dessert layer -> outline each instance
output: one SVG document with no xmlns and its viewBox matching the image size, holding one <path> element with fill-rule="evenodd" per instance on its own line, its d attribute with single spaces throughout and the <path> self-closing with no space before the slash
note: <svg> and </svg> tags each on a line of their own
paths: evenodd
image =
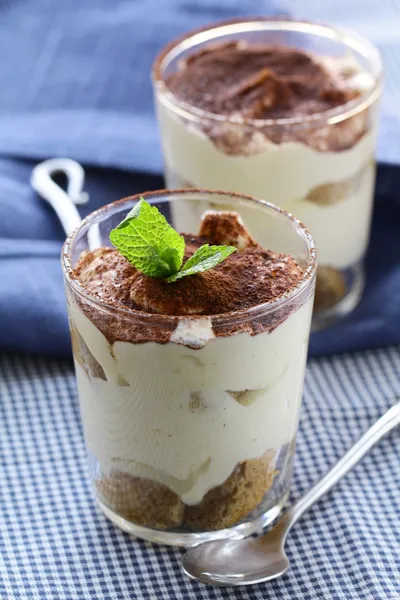
<svg viewBox="0 0 400 600">
<path fill-rule="evenodd" d="M 273 119 L 303 116 L 322 112 L 344 104 L 361 93 L 351 83 L 351 74 L 336 68 L 329 68 L 330 63 L 325 64 L 318 58 L 300 49 L 262 44 L 250 45 L 243 41 L 234 41 L 225 44 L 211 44 L 197 52 L 192 53 L 181 65 L 181 69 L 167 77 L 166 84 L 169 90 L 180 100 L 200 109 L 211 113 L 228 116 L 237 114 L 246 119 Z"/>
<path fill-rule="evenodd" d="M 184 512 L 184 505 L 176 494 L 163 485 L 150 480 L 132 476 L 122 472 L 117 471 L 108 475 L 104 475 L 96 481 L 97 492 L 102 500 L 115 512 L 125 519 L 141 526 L 163 529 L 178 527 L 182 524 Z"/>
<path fill-rule="evenodd" d="M 287 204 L 285 208 L 305 223 L 307 227 L 313 235 L 318 252 L 319 265 L 328 265 L 335 268 L 342 269 L 356 265 L 363 257 L 367 249 L 369 237 L 375 182 L 375 163 L 370 159 L 354 179 L 354 185 L 348 185 L 344 196 L 343 193 L 344 184 L 337 191 L 337 202 L 317 203 L 307 198 L 299 199 Z"/>
<path fill-rule="evenodd" d="M 207 136 L 175 119 L 164 107 L 160 107 L 160 121 L 163 132 L 167 184 L 171 187 L 201 187 L 213 189 L 226 189 L 234 192 L 245 193 L 267 200 L 284 208 L 303 221 L 311 232 L 316 242 L 319 264 L 325 264 L 338 268 L 345 268 L 358 262 L 364 254 L 368 241 L 375 177 L 375 165 L 372 159 L 376 138 L 376 128 L 371 129 L 355 146 L 342 152 L 319 152 L 301 143 L 289 142 L 279 145 L 266 143 L 262 153 L 246 156 L 231 156 L 220 151 Z M 187 208 L 180 202 L 179 212 L 174 213 L 176 226 L 185 229 L 193 227 L 199 218 L 193 203 L 187 203 Z M 257 223 L 247 222 L 251 233 L 258 230 Z M 268 242 L 268 231 L 264 238 L 256 237 L 260 243 Z M 234 202 L 226 209 L 235 210 Z M 198 211 L 206 210 L 207 206 L 202 205 Z"/>
<path fill-rule="evenodd" d="M 278 472 L 276 468 L 276 453 L 269 451 L 262 458 L 246 461 L 238 466 L 223 484 L 210 490 L 199 504 L 194 506 L 186 506 L 179 497 L 165 486 L 148 479 L 133 476 L 123 472 L 115 471 L 107 475 L 103 474 L 96 483 L 98 493 L 101 499 L 120 516 L 141 526 L 164 529 L 183 526 L 195 530 L 222 529 L 234 525 L 258 507 L 271 487 Z"/>
<path fill-rule="evenodd" d="M 198 505 L 186 507 L 184 518 L 185 525 L 195 530 L 221 529 L 233 526 L 259 506 L 274 483 L 274 479 L 278 473 L 276 462 L 277 451 L 266 451 L 262 457 L 245 461 L 237 466 L 233 472 L 223 484 L 210 490 Z"/>
<path fill-rule="evenodd" d="M 202 347 L 196 350 L 176 343 L 162 344 L 151 342 L 140 344 L 117 341 L 111 347 L 107 339 L 77 305 L 70 301 L 70 318 L 93 358 L 94 372 L 81 367 L 82 357 L 76 354 L 76 370 L 87 447 L 98 459 L 104 472 L 116 470 L 155 481 L 166 486 L 188 505 L 198 504 L 209 490 L 223 483 L 239 463 L 262 456 L 267 449 L 278 449 L 293 439 L 297 428 L 312 306 L 311 299 L 272 331 L 253 335 L 245 333 L 211 339 Z"/>
<path fill-rule="evenodd" d="M 327 110 L 342 107 L 345 117 L 348 102 L 369 92 L 374 86 L 374 79 L 368 72 L 364 71 L 352 56 L 334 58 L 317 56 L 302 50 L 279 46 L 260 45 L 252 46 L 243 40 L 225 45 L 211 45 L 183 61 L 179 70 L 171 74 L 158 86 L 157 103 L 164 105 L 162 94 L 165 90 L 190 109 L 207 111 L 213 118 L 193 114 L 186 124 L 202 132 L 221 151 L 231 156 L 260 154 L 266 144 L 272 142 L 278 145 L 290 142 L 298 142 L 321 152 L 338 152 L 352 148 L 371 127 L 370 108 L 362 108 L 358 113 L 328 125 L 302 123 L 301 119 L 313 115 L 323 115 Z M 277 119 L 300 119 L 298 124 L 277 122 Z"/>
<path fill-rule="evenodd" d="M 320 151 L 299 141 L 290 141 L 280 144 L 273 143 L 258 132 L 253 132 L 258 141 L 253 152 L 245 153 L 229 154 L 215 144 L 204 131 L 177 118 L 160 102 L 158 112 L 167 171 L 174 173 L 182 180 L 204 189 L 222 189 L 247 194 L 270 201 L 284 208 L 288 202 L 305 197 L 315 188 L 322 185 L 343 182 L 355 176 L 374 155 L 377 130 L 377 123 L 372 122 L 369 130 L 359 141 L 341 152 L 331 152 L 326 148 Z M 240 127 L 235 130 L 234 126 L 221 124 L 219 128 L 226 129 L 226 136 L 242 138 Z"/>
<path fill-rule="evenodd" d="M 235 245 L 238 250 L 222 263 L 211 270 L 178 280 L 171 285 L 164 279 L 148 277 L 135 269 L 117 250 L 110 248 L 99 248 L 82 255 L 73 274 L 80 284 L 111 307 L 117 306 L 148 314 L 158 314 L 176 316 L 210 316 L 248 309 L 278 298 L 299 282 L 302 276 L 302 270 L 291 256 L 264 249 L 251 238 L 235 212 L 209 212 L 202 217 L 200 235 L 184 234 L 186 244 L 185 261 L 203 244 L 220 244 Z M 95 309 L 91 304 L 81 300 L 81 308 L 110 341 L 120 340 L 136 342 L 153 341 L 165 343 L 178 325 L 178 319 L 170 330 L 160 325 L 144 329 L 143 324 L 135 322 L 134 313 L 130 322 Z M 225 335 L 242 330 L 250 330 L 257 332 L 275 327 L 294 309 L 285 309 L 260 321 L 246 321 L 242 324 L 229 327 L 221 333 Z"/>
<path fill-rule="evenodd" d="M 320 266 L 317 270 L 314 305 L 314 312 L 326 310 L 338 304 L 344 297 L 348 291 L 348 286 L 344 274 L 338 270 L 328 266 Z"/>
<path fill-rule="evenodd" d="M 358 263 L 364 256 L 368 243 L 373 200 L 376 166 L 374 161 L 370 160 L 351 178 L 340 182 L 314 188 L 307 197 L 300 198 L 285 204 L 284 208 L 302 221 L 312 233 L 318 250 L 318 266 L 325 265 L 339 269 L 344 269 Z M 174 208 L 174 219 L 179 227 L 189 227 L 196 222 L 199 216 L 193 203 L 187 203 L 180 201 L 178 206 Z M 260 243 L 268 243 L 271 237 L 271 233 L 265 225 L 262 229 L 256 216 L 249 213 L 246 217 L 246 221 Z M 174 175 L 172 184 L 178 187 L 195 187 L 187 181 L 178 180 Z M 204 204 L 198 208 L 200 213 L 208 208 L 213 208 L 211 204 Z M 225 207 L 234 210 L 234 202 Z"/>
</svg>

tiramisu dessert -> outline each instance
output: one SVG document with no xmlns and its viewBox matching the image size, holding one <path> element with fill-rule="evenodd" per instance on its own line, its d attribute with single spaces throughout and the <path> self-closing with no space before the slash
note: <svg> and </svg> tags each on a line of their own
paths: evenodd
<svg viewBox="0 0 400 600">
<path fill-rule="evenodd" d="M 85 436 L 91 462 L 96 494 L 102 508 L 117 524 L 141 537 L 171 543 L 189 543 L 191 534 L 217 532 L 261 517 L 282 504 L 287 495 L 300 406 L 312 308 L 315 274 L 313 249 L 298 258 L 264 248 L 253 239 L 236 212 L 214 211 L 204 213 L 195 233 L 178 234 L 157 209 L 141 199 L 120 224 L 109 212 L 121 208 L 120 202 L 108 207 L 109 224 L 103 228 L 102 247 L 84 249 L 85 224 L 65 249 L 67 293 L 73 348 Z M 299 237 L 288 215 L 277 214 L 288 221 L 288 230 L 303 243 L 310 238 L 303 228 Z M 108 242 L 107 227 L 112 245 Z"/>
<path fill-rule="evenodd" d="M 251 194 L 279 205 L 303 221 L 314 236 L 319 253 L 319 272 L 317 278 L 316 309 L 328 310 L 349 292 L 360 272 L 360 266 L 368 241 L 375 176 L 374 152 L 377 132 L 377 100 L 379 93 L 379 55 L 366 41 L 342 35 L 327 27 L 283 21 L 260 20 L 217 25 L 190 34 L 167 47 L 156 60 L 153 73 L 157 109 L 164 153 L 166 182 L 171 187 L 202 187 Z M 179 225 L 183 230 L 192 229 L 199 216 L 179 209 Z"/>
</svg>

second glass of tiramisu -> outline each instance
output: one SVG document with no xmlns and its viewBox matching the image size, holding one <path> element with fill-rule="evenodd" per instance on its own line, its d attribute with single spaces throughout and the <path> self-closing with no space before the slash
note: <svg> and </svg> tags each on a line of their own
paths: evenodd
<svg viewBox="0 0 400 600">
<path fill-rule="evenodd" d="M 378 105 L 381 83 L 381 63 L 378 51 L 364 38 L 326 26 L 298 21 L 253 18 L 234 22 L 216 24 L 190 33 L 166 47 L 155 61 L 153 73 L 156 104 L 164 154 L 166 182 L 171 187 L 201 187 L 247 193 L 279 205 L 303 221 L 314 236 L 319 254 L 314 320 L 315 328 L 326 326 L 351 311 L 360 299 L 364 282 L 363 259 L 368 244 L 375 176 L 374 155 L 378 122 Z M 197 222 L 199 215 L 180 211 L 179 227 L 187 231 Z"/>
</svg>

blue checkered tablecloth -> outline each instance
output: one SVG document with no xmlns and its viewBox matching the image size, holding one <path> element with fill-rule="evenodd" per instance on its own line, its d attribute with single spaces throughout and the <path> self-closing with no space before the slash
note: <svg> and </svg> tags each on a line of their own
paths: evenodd
<svg viewBox="0 0 400 600">
<path fill-rule="evenodd" d="M 90 490 L 73 370 L 69 362 L 5 356 L 0 361 L 0 600 L 71 600 L 179 599 L 314 600 L 398 600 L 400 596 L 400 479 L 399 452 L 400 430 L 391 433 L 326 497 L 295 526 L 288 540 L 287 549 L 293 567 L 282 579 L 250 588 L 213 588 L 190 581 L 179 571 L 181 551 L 138 541 L 114 527 L 97 509 Z M 311 360 L 308 367 L 293 487 L 293 497 L 297 497 L 325 472 L 351 445 L 400 395 L 400 346 L 338 357 Z"/>
</svg>

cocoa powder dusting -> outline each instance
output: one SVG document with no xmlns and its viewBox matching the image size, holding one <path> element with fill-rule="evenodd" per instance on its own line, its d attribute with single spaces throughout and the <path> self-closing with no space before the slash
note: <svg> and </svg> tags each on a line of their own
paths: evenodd
<svg viewBox="0 0 400 600">
<path fill-rule="evenodd" d="M 304 116 L 322 112 L 343 104 L 354 98 L 357 93 L 338 80 L 313 56 L 303 51 L 281 46 L 260 45 L 248 46 L 240 42 L 220 45 L 213 45 L 194 54 L 183 64 L 183 68 L 167 77 L 166 84 L 170 91 L 179 99 L 197 108 L 214 114 L 227 115 L 238 113 L 246 118 L 259 119 L 272 119 Z"/>
<path fill-rule="evenodd" d="M 299 119 L 324 113 L 329 110 L 342 106 L 362 94 L 351 82 L 351 75 L 342 67 L 339 59 L 321 58 L 305 51 L 282 46 L 260 45 L 247 45 L 242 40 L 225 44 L 212 44 L 192 54 L 181 63 L 180 69 L 165 78 L 166 88 L 180 101 L 210 113 L 225 116 L 234 122 L 215 122 L 206 120 L 198 125 L 220 150 L 230 155 L 251 155 L 261 151 L 266 140 L 279 144 L 290 141 L 297 141 L 319 150 L 336 152 L 351 148 L 368 130 L 368 109 L 328 127 L 296 127 L 279 123 L 251 126 L 252 120 L 295 118 Z M 249 127 L 237 127 L 236 123 L 244 123 Z"/>
<path fill-rule="evenodd" d="M 111 343 L 117 340 L 139 343 L 147 341 L 167 342 L 178 321 L 178 316 L 210 316 L 248 309 L 280 297 L 301 279 L 303 272 L 291 256 L 264 249 L 251 238 L 235 213 L 210 213 L 205 215 L 199 235 L 184 234 L 186 245 L 184 262 L 203 244 L 221 244 L 227 242 L 237 246 L 238 250 L 216 267 L 208 271 L 183 278 L 171 284 L 162 279 L 148 277 L 135 269 L 115 248 L 100 248 L 82 255 L 73 273 L 73 277 L 88 291 L 108 305 L 149 314 L 170 315 L 174 317 L 168 327 L 146 325 L 135 323 L 134 312 L 131 319 L 122 317 L 116 311 L 114 316 L 80 299 L 79 306 L 90 320 L 98 327 Z M 217 335 L 231 335 L 245 330 L 253 334 L 273 329 L 295 310 L 297 306 L 283 308 L 272 316 L 263 317 L 238 325 L 226 325 L 213 332 Z"/>
<path fill-rule="evenodd" d="M 257 247 L 234 253 L 222 263 L 213 269 L 193 276 L 186 277 L 172 284 L 168 284 L 165 280 L 150 278 L 140 274 L 134 280 L 131 289 L 131 307 L 149 312 L 172 315 L 212 315 L 247 309 L 278 297 L 282 295 L 300 279 L 302 272 L 291 256 L 279 254 Z M 187 246 L 187 257 L 207 241 L 203 238 L 185 235 Z"/>
</svg>

